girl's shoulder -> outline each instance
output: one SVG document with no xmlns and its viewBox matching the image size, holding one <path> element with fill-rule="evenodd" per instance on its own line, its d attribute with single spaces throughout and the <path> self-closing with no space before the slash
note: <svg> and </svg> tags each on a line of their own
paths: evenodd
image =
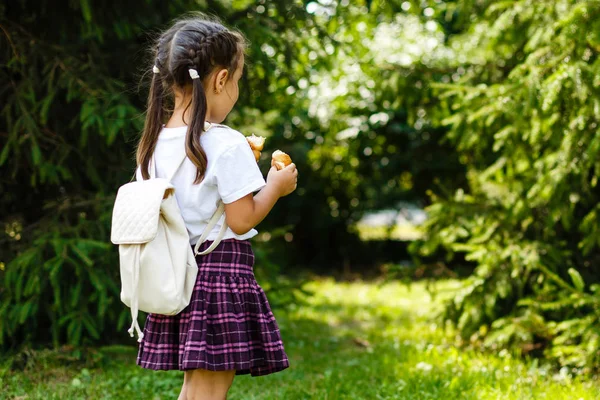
<svg viewBox="0 0 600 400">
<path fill-rule="evenodd" d="M 213 124 L 203 135 L 212 144 L 218 144 L 223 148 L 229 148 L 243 143 L 247 143 L 246 138 L 242 133 L 226 125 L 220 124 Z"/>
</svg>

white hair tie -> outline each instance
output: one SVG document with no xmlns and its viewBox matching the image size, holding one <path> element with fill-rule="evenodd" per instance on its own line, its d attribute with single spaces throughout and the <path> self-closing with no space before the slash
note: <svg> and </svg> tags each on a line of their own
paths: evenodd
<svg viewBox="0 0 600 400">
<path fill-rule="evenodd" d="M 156 65 L 154 65 L 152 71 L 154 74 L 158 74 L 160 71 Z"/>
<path fill-rule="evenodd" d="M 199 77 L 199 75 L 196 69 L 190 68 L 189 70 L 189 74 L 192 80 L 193 79 L 198 79 Z"/>
</svg>

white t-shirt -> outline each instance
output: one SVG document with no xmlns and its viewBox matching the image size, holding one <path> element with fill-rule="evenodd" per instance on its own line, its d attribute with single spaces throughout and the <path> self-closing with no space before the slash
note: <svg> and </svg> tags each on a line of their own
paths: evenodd
<svg viewBox="0 0 600 400">
<path fill-rule="evenodd" d="M 200 141 L 208 160 L 207 168 L 203 181 L 199 184 L 194 184 L 197 168 L 187 157 L 171 181 L 175 188 L 175 195 L 190 236 L 190 244 L 194 245 L 201 235 L 210 219 L 216 210 L 220 199 L 226 204 L 234 202 L 249 194 L 262 189 L 266 184 L 252 151 L 243 134 L 223 125 L 214 125 L 200 136 Z M 154 154 L 157 178 L 165 178 L 171 176 L 185 155 L 185 141 L 187 126 L 173 128 L 163 128 L 159 136 Z M 231 229 L 227 229 L 223 239 L 249 239 L 258 233 L 254 228 L 242 235 L 235 234 Z M 214 240 L 225 220 L 224 215 L 209 235 L 207 240 Z M 142 178 L 139 166 L 135 175 L 139 181 Z"/>
</svg>

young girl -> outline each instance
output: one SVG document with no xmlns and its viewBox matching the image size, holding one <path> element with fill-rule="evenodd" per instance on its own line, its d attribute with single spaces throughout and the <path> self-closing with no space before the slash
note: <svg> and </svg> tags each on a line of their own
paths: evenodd
<svg viewBox="0 0 600 400">
<path fill-rule="evenodd" d="M 294 191 L 297 184 L 297 170 L 293 163 L 280 171 L 272 166 L 265 182 L 251 149 L 242 134 L 221 124 L 238 100 L 238 83 L 243 73 L 245 41 L 242 35 L 226 28 L 219 23 L 201 18 L 192 18 L 177 22 L 158 38 L 145 127 L 137 149 L 138 179 L 149 179 L 150 160 L 154 155 L 157 177 L 166 177 L 175 172 L 172 183 L 175 187 L 176 197 L 190 236 L 191 245 L 195 245 L 221 200 L 225 205 L 225 217 L 214 228 L 200 250 L 206 249 L 215 238 L 224 222 L 229 226 L 222 241 L 211 254 L 197 257 L 199 271 L 189 306 L 176 316 L 148 315 L 137 361 L 141 367 L 156 370 L 184 370 L 184 380 L 179 399 L 224 400 L 236 374 L 266 375 L 289 367 L 278 327 L 264 292 L 255 279 L 253 273 L 254 258 L 249 239 L 258 233 L 253 228 L 265 218 L 279 198 Z M 169 104 L 174 110 L 165 125 L 164 107 Z"/>
</svg>

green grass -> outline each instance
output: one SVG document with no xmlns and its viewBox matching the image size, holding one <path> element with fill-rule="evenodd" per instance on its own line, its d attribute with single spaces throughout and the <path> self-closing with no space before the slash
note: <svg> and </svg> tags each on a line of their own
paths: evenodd
<svg viewBox="0 0 600 400">
<path fill-rule="evenodd" d="M 594 380 L 574 377 L 564 370 L 560 373 L 513 357 L 506 351 L 495 355 L 455 348 L 449 332 L 431 322 L 431 315 L 440 308 L 439 301 L 433 302 L 421 282 L 409 288 L 397 282 L 379 285 L 374 283 L 337 283 L 331 280 L 309 282 L 307 288 L 315 292 L 306 305 L 293 306 L 288 313 L 276 312 L 292 367 L 284 372 L 264 377 L 237 376 L 228 399 L 282 399 L 286 400 L 303 399 L 503 399 L 600 399 L 600 384 Z M 176 399 L 183 375 L 178 372 L 152 372 L 135 367 L 135 349 L 131 347 L 106 347 L 93 354 L 96 362 L 83 366 L 60 352 L 41 352 L 33 354 L 24 370 L 17 372 L 0 367 L 0 399 Z M 440 297 L 451 296 L 458 282 L 448 281 L 434 284 Z"/>
</svg>

